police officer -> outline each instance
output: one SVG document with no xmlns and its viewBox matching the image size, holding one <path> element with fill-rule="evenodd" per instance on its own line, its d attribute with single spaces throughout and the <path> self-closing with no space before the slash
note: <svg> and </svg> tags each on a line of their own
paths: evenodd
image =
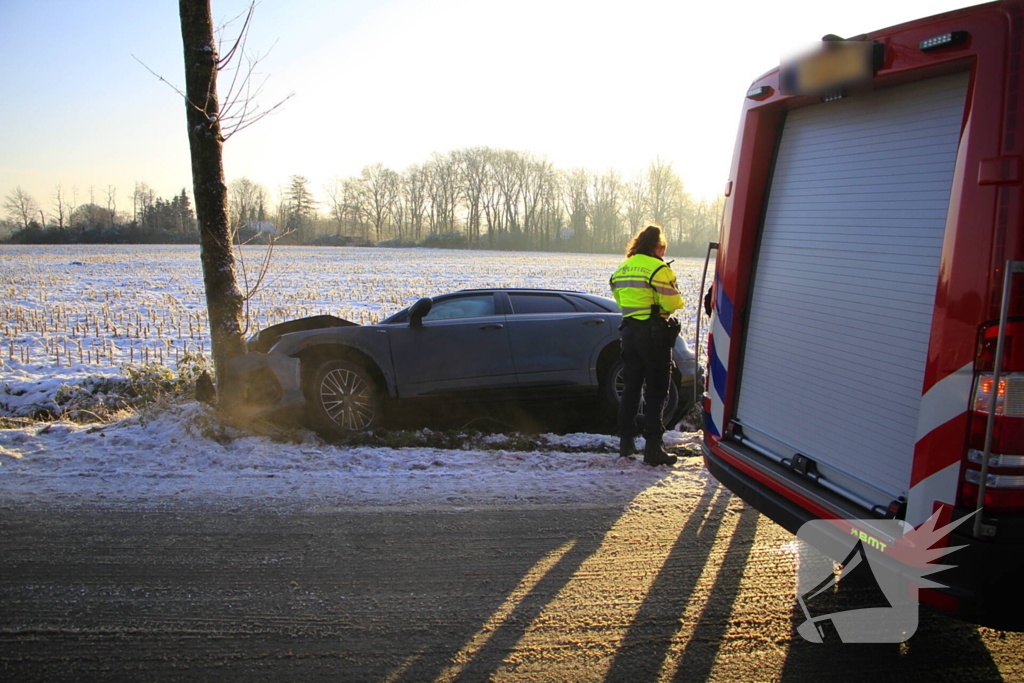
<svg viewBox="0 0 1024 683">
<path fill-rule="evenodd" d="M 651 465 L 673 465 L 678 459 L 664 451 L 662 440 L 664 431 L 663 412 L 671 378 L 671 351 L 678 333 L 678 324 L 667 320 L 670 314 L 682 307 L 683 301 L 678 291 L 675 275 L 663 259 L 667 246 L 661 227 L 651 223 L 633 237 L 626 249 L 627 260 L 620 265 L 610 279 L 611 289 L 623 315 L 620 333 L 625 387 L 619 404 L 618 423 L 620 442 L 619 453 L 622 458 L 635 454 L 635 420 L 643 388 L 645 401 L 644 424 L 644 461 Z"/>
</svg>

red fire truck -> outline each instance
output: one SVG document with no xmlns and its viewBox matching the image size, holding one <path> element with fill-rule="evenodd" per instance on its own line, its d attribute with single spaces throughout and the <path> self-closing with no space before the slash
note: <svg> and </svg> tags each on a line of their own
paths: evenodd
<svg viewBox="0 0 1024 683">
<path fill-rule="evenodd" d="M 757 78 L 746 95 L 732 166 L 715 269 L 708 349 L 704 454 L 707 468 L 736 494 L 792 532 L 811 519 L 901 519 L 917 527 L 938 511 L 942 523 L 975 514 L 944 540 L 950 546 L 967 546 L 944 559 L 955 567 L 931 576 L 949 587 L 921 591 L 921 602 L 975 623 L 1024 630 L 1024 160 L 1024 25 L 1024 0 L 1005 0 L 914 21 L 847 40 L 828 35 L 819 50 Z"/>
</svg>

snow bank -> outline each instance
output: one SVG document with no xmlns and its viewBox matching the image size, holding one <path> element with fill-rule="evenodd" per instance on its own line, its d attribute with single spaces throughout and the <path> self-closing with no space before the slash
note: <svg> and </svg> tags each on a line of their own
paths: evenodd
<svg viewBox="0 0 1024 683">
<path fill-rule="evenodd" d="M 55 399 L 60 391 L 87 383 L 95 383 L 102 379 L 115 380 L 121 379 L 125 376 L 118 369 L 111 367 L 100 367 L 81 364 L 68 367 L 58 367 L 39 365 L 29 365 L 0 359 L 0 416 L 21 417 L 30 415 L 41 409 L 47 409 L 55 412 L 59 410 Z"/>
<path fill-rule="evenodd" d="M 300 432 L 300 443 L 283 443 L 226 428 L 208 406 L 189 402 L 99 427 L 62 421 L 0 431 L 0 505 L 7 507 L 93 506 L 142 508 L 188 506 L 243 508 L 310 509 L 361 506 L 406 506 L 415 507 L 504 506 L 575 503 L 600 505 L 627 502 L 648 487 L 662 486 L 686 497 L 702 487 L 706 477 L 699 458 L 683 458 L 675 468 L 652 468 L 639 461 L 616 458 L 614 437 L 586 434 L 541 437 L 552 448 L 533 451 L 344 447 L 324 443 L 311 432 Z M 669 432 L 665 441 L 671 447 L 694 445 L 699 434 Z"/>
</svg>

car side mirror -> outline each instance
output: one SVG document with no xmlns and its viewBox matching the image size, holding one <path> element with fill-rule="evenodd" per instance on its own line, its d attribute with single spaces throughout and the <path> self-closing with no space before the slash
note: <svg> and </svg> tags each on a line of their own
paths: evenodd
<svg viewBox="0 0 1024 683">
<path fill-rule="evenodd" d="M 410 326 L 417 327 L 422 325 L 422 318 L 428 314 L 432 308 L 432 299 L 428 298 L 421 298 L 409 308 L 408 317 Z"/>
</svg>

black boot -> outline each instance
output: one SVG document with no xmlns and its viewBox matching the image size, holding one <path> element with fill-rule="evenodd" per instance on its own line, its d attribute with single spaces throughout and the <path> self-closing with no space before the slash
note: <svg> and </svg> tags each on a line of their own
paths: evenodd
<svg viewBox="0 0 1024 683">
<path fill-rule="evenodd" d="M 619 448 L 619 457 L 624 457 L 628 458 L 633 456 L 636 452 L 635 442 L 633 437 L 620 437 Z"/>
<path fill-rule="evenodd" d="M 645 447 L 644 458 L 645 463 L 653 466 L 662 465 L 674 465 L 678 459 L 676 456 L 668 454 L 663 448 L 660 441 L 648 440 Z"/>
</svg>

